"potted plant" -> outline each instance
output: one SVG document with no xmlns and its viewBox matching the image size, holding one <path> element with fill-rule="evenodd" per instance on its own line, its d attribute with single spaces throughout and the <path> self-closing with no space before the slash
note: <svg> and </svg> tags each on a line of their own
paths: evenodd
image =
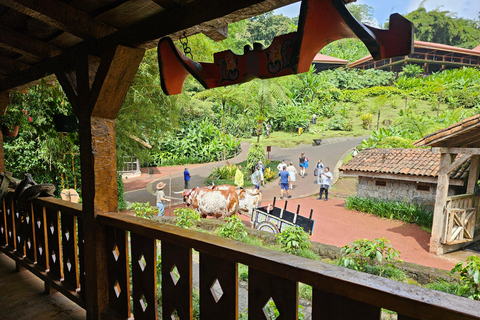
<svg viewBox="0 0 480 320">
<path fill-rule="evenodd" d="M 9 105 L 6 110 L 5 114 L 0 117 L 0 122 L 2 130 L 2 135 L 13 137 L 17 136 L 20 126 L 27 123 L 28 121 L 32 122 L 32 118 L 28 116 L 28 111 L 24 109 L 20 109 L 20 107 L 16 105 Z"/>
</svg>

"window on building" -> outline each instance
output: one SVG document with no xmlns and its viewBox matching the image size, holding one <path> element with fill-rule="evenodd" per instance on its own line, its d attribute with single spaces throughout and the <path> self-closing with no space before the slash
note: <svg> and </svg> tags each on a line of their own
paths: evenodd
<svg viewBox="0 0 480 320">
<path fill-rule="evenodd" d="M 375 186 L 387 187 L 386 186 L 386 181 L 384 180 L 375 180 Z"/>
<path fill-rule="evenodd" d="M 418 182 L 416 190 L 417 189 L 419 191 L 428 191 L 429 193 L 430 189 L 430 185 L 426 183 L 419 183 Z"/>
</svg>

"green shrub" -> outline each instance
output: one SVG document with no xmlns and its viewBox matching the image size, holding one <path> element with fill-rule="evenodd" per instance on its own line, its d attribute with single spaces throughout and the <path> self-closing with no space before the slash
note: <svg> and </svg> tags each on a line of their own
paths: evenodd
<svg viewBox="0 0 480 320">
<path fill-rule="evenodd" d="M 213 171 L 211 175 L 214 179 L 234 179 L 237 168 L 237 166 L 235 165 L 226 164 L 221 167 L 217 167 L 213 168 Z"/>
<path fill-rule="evenodd" d="M 246 237 L 247 233 L 245 225 L 242 221 L 236 214 L 223 220 L 226 222 L 217 229 L 217 234 L 222 237 L 235 240 L 240 240 Z"/>
<path fill-rule="evenodd" d="M 367 198 L 355 196 L 348 196 L 345 201 L 347 210 L 356 210 L 362 212 L 370 213 L 384 218 L 401 220 L 408 223 L 413 223 L 431 230 L 433 219 L 433 214 L 422 206 L 411 203 L 407 203 L 402 201 L 391 201 L 374 198 Z"/>
<path fill-rule="evenodd" d="M 373 114 L 369 113 L 365 113 L 361 115 L 360 118 L 362 121 L 362 125 L 363 129 L 370 129 L 370 126 L 373 120 Z"/>
<path fill-rule="evenodd" d="M 341 130 L 341 131 L 345 130 L 345 125 L 347 122 L 347 121 L 344 117 L 340 116 L 336 116 L 332 118 L 331 119 L 328 125 L 328 129 L 331 130 Z"/>
<path fill-rule="evenodd" d="M 312 300 L 313 296 L 313 290 L 311 286 L 301 283 L 299 283 L 299 298 L 307 299 L 308 300 Z"/>
<path fill-rule="evenodd" d="M 400 256 L 400 252 L 394 249 L 385 238 L 377 238 L 374 240 L 360 239 L 342 247 L 341 252 L 346 255 L 340 259 L 340 265 L 349 268 L 360 271 L 366 271 L 368 265 L 377 265 L 379 269 L 378 275 L 381 276 L 385 266 L 392 266 L 397 261 L 402 261 L 396 259 Z"/>
<path fill-rule="evenodd" d="M 136 217 L 147 218 L 145 219 L 150 219 L 159 214 L 159 211 L 157 207 L 154 207 L 149 204 L 149 202 L 145 203 L 135 202 L 133 202 L 131 208 L 134 213 Z"/>
<path fill-rule="evenodd" d="M 122 174 L 118 172 L 117 173 L 117 192 L 118 210 L 121 211 L 126 210 L 127 208 L 127 203 L 125 199 L 124 192 L 124 184 L 122 178 Z"/>
<path fill-rule="evenodd" d="M 239 278 L 243 281 L 248 281 L 248 266 L 243 264 L 238 264 L 238 274 Z"/>
<path fill-rule="evenodd" d="M 460 282 L 461 286 L 456 290 L 457 294 L 462 295 L 466 295 L 469 299 L 480 300 L 480 258 L 477 256 L 469 256 L 466 261 L 465 267 L 462 262 L 458 262 L 455 267 L 451 270 L 451 274 L 459 273 L 460 277 Z"/>
<path fill-rule="evenodd" d="M 284 228 L 282 232 L 276 235 L 276 240 L 278 244 L 280 244 L 283 250 L 288 253 L 295 254 L 299 254 L 300 251 L 304 249 L 310 248 L 311 246 L 309 239 L 309 235 L 304 231 L 302 227 L 296 226 L 289 226 Z"/>
<path fill-rule="evenodd" d="M 200 221 L 200 217 L 199 213 L 192 209 L 188 208 L 178 208 L 174 210 L 174 214 L 176 217 L 176 225 L 180 227 L 187 228 L 189 228 L 195 226 L 195 221 Z"/>
</svg>

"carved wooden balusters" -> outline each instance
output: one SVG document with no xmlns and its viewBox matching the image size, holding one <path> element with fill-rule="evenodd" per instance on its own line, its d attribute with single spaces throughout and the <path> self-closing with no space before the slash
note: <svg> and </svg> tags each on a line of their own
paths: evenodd
<svg viewBox="0 0 480 320">
<path fill-rule="evenodd" d="M 107 262 L 108 268 L 107 272 L 108 276 L 109 300 L 109 307 L 121 316 L 128 318 L 130 315 L 130 283 L 129 278 L 130 274 L 129 269 L 129 259 L 127 238 L 125 230 L 119 229 L 112 227 L 106 227 L 107 247 Z"/>
<path fill-rule="evenodd" d="M 32 260 L 37 262 L 37 266 L 44 270 L 49 269 L 49 260 L 47 257 L 48 247 L 46 239 L 47 239 L 47 229 L 46 227 L 47 223 L 45 211 L 45 207 L 34 204 L 33 207 L 34 235 L 35 251 L 36 253 L 35 260 Z"/>
<path fill-rule="evenodd" d="M 7 195 L 9 196 L 5 197 L 4 202 L 6 218 L 7 241 L 7 245 L 9 249 L 14 250 L 16 249 L 15 236 L 16 232 L 15 225 L 13 202 L 13 198 L 11 195 Z"/>
<path fill-rule="evenodd" d="M 68 214 L 61 214 L 61 225 L 62 235 L 61 240 L 63 251 L 63 273 L 64 283 L 68 284 L 74 289 L 79 288 L 79 272 L 78 253 L 77 246 L 78 242 L 77 235 L 77 221 L 76 217 Z"/>
<path fill-rule="evenodd" d="M 62 256 L 60 240 L 61 240 L 59 227 L 60 225 L 60 217 L 58 211 L 46 207 L 46 220 L 48 249 L 49 269 L 49 274 L 54 276 L 59 279 L 63 278 L 63 273 Z"/>
</svg>

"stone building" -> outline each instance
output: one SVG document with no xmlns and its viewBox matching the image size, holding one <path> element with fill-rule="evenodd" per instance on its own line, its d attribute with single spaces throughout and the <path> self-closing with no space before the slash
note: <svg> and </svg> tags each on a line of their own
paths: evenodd
<svg viewBox="0 0 480 320">
<path fill-rule="evenodd" d="M 435 204 L 437 181 L 440 159 L 440 155 L 428 149 L 411 149 L 392 148 L 388 149 L 365 149 L 339 169 L 345 174 L 359 176 L 356 189 L 357 196 L 409 202 L 423 205 L 433 212 Z M 467 161 L 452 172 L 448 193 L 448 197 L 464 192 L 464 181 L 468 175 L 469 161 Z"/>
</svg>

